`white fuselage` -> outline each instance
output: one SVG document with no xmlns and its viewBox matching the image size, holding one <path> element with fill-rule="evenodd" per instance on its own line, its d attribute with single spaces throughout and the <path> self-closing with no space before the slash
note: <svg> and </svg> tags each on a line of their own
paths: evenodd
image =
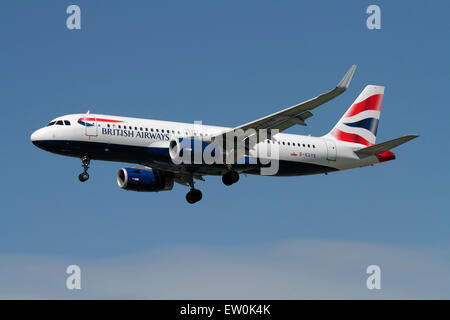
<svg viewBox="0 0 450 320">
<path fill-rule="evenodd" d="M 172 172 L 183 172 L 185 167 L 174 164 L 168 159 L 152 157 L 152 153 L 141 153 L 140 150 L 148 149 L 155 150 L 168 148 L 168 143 L 171 139 L 191 137 L 197 139 L 208 141 L 213 137 L 227 131 L 232 128 L 204 125 L 95 114 L 73 114 L 55 118 L 52 125 L 41 128 L 32 134 L 31 139 L 36 145 L 48 151 L 69 156 L 81 157 L 88 154 L 91 159 L 130 162 L 137 163 Z M 271 144 L 277 144 L 278 152 L 268 156 L 279 161 L 282 167 L 279 175 L 300 175 L 327 172 L 365 166 L 380 162 L 375 155 L 361 159 L 353 152 L 361 148 L 361 145 L 332 139 L 327 137 L 316 137 L 292 134 L 278 133 L 272 137 L 256 144 L 248 153 L 249 158 L 256 158 L 260 154 L 268 154 L 267 150 Z M 212 166 L 210 171 L 205 164 L 199 166 L 199 174 L 222 174 L 225 169 Z M 246 164 L 240 165 L 238 171 L 246 172 Z M 312 170 L 313 167 L 322 168 L 329 168 L 329 170 Z M 136 158 L 133 157 L 133 152 L 140 155 Z"/>
</svg>

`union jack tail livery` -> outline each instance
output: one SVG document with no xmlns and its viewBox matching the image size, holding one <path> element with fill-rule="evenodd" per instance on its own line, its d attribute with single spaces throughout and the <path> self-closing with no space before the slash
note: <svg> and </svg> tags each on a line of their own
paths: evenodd
<svg viewBox="0 0 450 320">
<path fill-rule="evenodd" d="M 378 124 L 379 120 L 384 92 L 384 86 L 367 85 L 351 106 L 327 136 L 342 141 L 354 143 L 363 145 L 367 147 L 375 144 Z"/>
</svg>

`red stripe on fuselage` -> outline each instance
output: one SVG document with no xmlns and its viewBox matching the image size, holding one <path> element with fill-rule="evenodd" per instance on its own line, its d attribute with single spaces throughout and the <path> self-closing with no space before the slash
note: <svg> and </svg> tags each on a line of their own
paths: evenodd
<svg viewBox="0 0 450 320">
<path fill-rule="evenodd" d="M 114 120 L 99 118 L 94 118 L 90 117 L 92 118 L 81 118 L 77 121 L 93 121 L 104 122 L 117 123 L 124 122 L 119 120 Z"/>
<path fill-rule="evenodd" d="M 380 111 L 382 106 L 383 94 L 375 94 L 360 102 L 353 104 L 349 110 L 347 112 L 345 116 L 350 117 L 364 111 L 369 110 L 375 110 Z"/>
<path fill-rule="evenodd" d="M 337 140 L 362 144 L 368 146 L 374 145 L 362 137 L 356 134 L 344 132 L 338 129 L 334 129 L 331 133 Z"/>
</svg>

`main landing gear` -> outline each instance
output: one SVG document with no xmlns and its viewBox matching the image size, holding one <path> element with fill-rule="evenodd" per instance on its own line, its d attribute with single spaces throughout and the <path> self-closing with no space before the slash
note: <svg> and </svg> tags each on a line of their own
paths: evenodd
<svg viewBox="0 0 450 320">
<path fill-rule="evenodd" d="M 194 184 L 193 179 L 192 177 L 189 182 L 190 187 L 191 187 L 190 191 L 186 194 L 186 199 L 188 203 L 193 204 L 201 200 L 202 198 L 202 192 L 199 190 L 194 188 Z"/>
<path fill-rule="evenodd" d="M 225 185 L 228 186 L 229 186 L 239 181 L 239 175 L 236 171 L 232 170 L 230 171 L 229 171 L 222 176 L 222 180 Z"/>
<path fill-rule="evenodd" d="M 89 175 L 87 171 L 89 168 L 90 160 L 88 157 L 84 156 L 80 159 L 82 160 L 83 173 L 79 174 L 79 180 L 82 182 L 84 182 L 88 180 L 89 179 Z"/>
</svg>

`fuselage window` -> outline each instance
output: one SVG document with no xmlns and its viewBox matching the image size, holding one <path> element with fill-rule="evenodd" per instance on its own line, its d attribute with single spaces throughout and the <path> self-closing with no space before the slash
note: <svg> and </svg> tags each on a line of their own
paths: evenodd
<svg viewBox="0 0 450 320">
<path fill-rule="evenodd" d="M 154 130 L 153 128 L 150 129 L 152 133 Z"/>
<path fill-rule="evenodd" d="M 286 144 L 290 146 L 290 142 L 289 142 Z"/>
<path fill-rule="evenodd" d="M 282 144 L 285 145 L 285 142 L 283 140 Z"/>
<path fill-rule="evenodd" d="M 308 144 L 308 148 L 310 148 L 310 144 Z"/>
<path fill-rule="evenodd" d="M 60 120 L 56 122 L 56 125 L 64 125 L 62 120 Z"/>
<path fill-rule="evenodd" d="M 303 144 L 303 147 L 305 147 L 305 144 Z"/>
<path fill-rule="evenodd" d="M 143 128 L 141 126 L 140 131 L 143 131 Z"/>
<path fill-rule="evenodd" d="M 70 121 L 66 120 L 64 120 L 64 124 L 70 126 Z"/>
<path fill-rule="evenodd" d="M 121 125 L 118 125 L 118 128 L 121 129 Z"/>
<path fill-rule="evenodd" d="M 181 133 L 179 130 L 178 132 L 179 136 Z"/>
<path fill-rule="evenodd" d="M 57 121 L 53 121 L 51 122 L 46 126 L 51 126 L 55 124 L 56 122 Z"/>
<path fill-rule="evenodd" d="M 315 145 L 312 145 L 313 148 L 315 148 Z"/>
<path fill-rule="evenodd" d="M 107 124 L 107 127 L 110 128 L 110 124 Z"/>
<path fill-rule="evenodd" d="M 161 132 L 164 133 L 164 129 L 162 129 Z"/>
<path fill-rule="evenodd" d="M 137 127 L 135 127 L 133 128 L 137 131 L 138 130 Z"/>
<path fill-rule="evenodd" d="M 145 131 L 148 131 L 148 128 L 145 128 Z"/>
<path fill-rule="evenodd" d="M 156 129 L 156 132 L 159 132 L 159 129 Z"/>
</svg>

